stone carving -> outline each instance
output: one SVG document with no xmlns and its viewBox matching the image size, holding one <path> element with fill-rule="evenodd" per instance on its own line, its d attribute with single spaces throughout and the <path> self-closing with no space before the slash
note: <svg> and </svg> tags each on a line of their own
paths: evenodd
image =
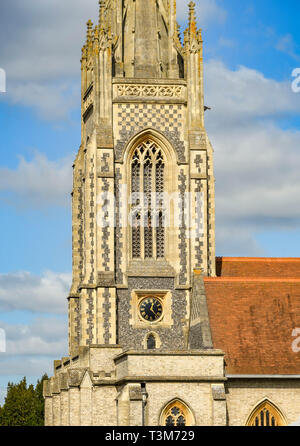
<svg viewBox="0 0 300 446">
<path fill-rule="evenodd" d="M 203 243 L 201 231 L 201 224 L 203 224 L 202 217 L 202 209 L 203 203 L 197 202 L 197 198 L 196 197 L 195 207 L 196 218 L 195 221 L 196 226 L 195 231 L 196 229 L 195 246 L 195 254 L 196 266 L 197 268 L 201 268 L 203 263 L 203 253 L 202 251 L 203 247 Z M 197 197 L 199 197 L 202 192 L 203 194 L 203 190 L 201 180 L 196 180 L 196 186 L 195 190 L 196 196 Z"/>
<path fill-rule="evenodd" d="M 184 170 L 181 170 L 178 179 L 180 184 L 179 185 L 180 196 L 181 200 L 180 201 L 179 212 L 181 225 L 179 238 L 180 240 L 179 246 L 180 256 L 180 265 L 179 284 L 183 286 L 186 282 L 187 276 L 187 251 L 186 234 L 187 226 L 186 228 L 184 208 L 185 198 L 185 194 L 187 190 L 187 186 L 186 184 L 187 178 L 185 174 L 184 175 Z"/>
<path fill-rule="evenodd" d="M 184 124 L 183 115 L 183 105 L 163 104 L 118 104 L 118 115 L 117 115 L 119 131 L 119 137 L 116 142 L 115 151 L 117 160 L 122 160 L 125 148 L 130 139 L 139 132 L 148 127 L 151 127 L 163 133 L 173 146 L 177 154 L 179 162 L 186 162 L 185 147 L 183 137 L 183 128 Z"/>
<path fill-rule="evenodd" d="M 116 208 L 116 220 L 115 241 L 116 263 L 116 281 L 119 285 L 123 283 L 123 274 L 121 266 L 122 262 L 123 248 L 123 240 L 121 226 L 121 208 L 122 204 L 120 194 L 120 187 L 122 179 L 122 175 L 121 174 L 120 169 L 116 169 L 115 178 L 115 186 Z"/>
<path fill-rule="evenodd" d="M 108 272 L 110 271 L 109 266 L 110 255 L 110 251 L 108 242 L 110 234 L 109 228 L 106 224 L 102 229 L 102 242 L 101 247 L 103 251 L 102 256 L 103 262 L 102 260 L 102 265 L 105 271 Z M 109 182 L 105 179 L 103 180 L 102 195 L 102 199 L 104 202 L 107 201 L 107 205 L 109 205 L 108 197 L 109 187 Z M 106 211 L 104 217 L 103 215 L 104 222 L 109 216 L 109 215 L 108 211 Z"/>
<path fill-rule="evenodd" d="M 90 254 L 90 258 L 91 272 L 89 280 L 89 284 L 93 284 L 95 281 L 95 266 L 96 262 L 95 241 L 95 207 L 96 191 L 95 176 L 94 172 L 95 168 L 95 161 L 93 155 L 90 160 L 91 173 L 89 174 L 90 184 L 90 216 L 89 214 L 90 220 L 90 243 L 91 247 Z"/>
<path fill-rule="evenodd" d="M 164 98 L 168 97 L 175 98 L 181 98 L 183 93 L 183 87 L 179 85 L 140 85 L 122 84 L 117 86 L 118 96 L 121 97 L 153 97 L 157 98 L 161 97 Z"/>
<path fill-rule="evenodd" d="M 110 298 L 111 297 L 110 292 L 108 288 L 106 288 L 103 295 L 104 301 L 103 307 L 104 311 L 104 329 L 105 333 L 104 334 L 104 340 L 105 344 L 109 344 L 111 336 L 110 331 L 110 325 L 111 315 L 110 311 L 111 307 Z"/>
<path fill-rule="evenodd" d="M 94 317 L 93 315 L 94 311 L 94 307 L 93 290 L 87 290 L 88 297 L 87 298 L 88 309 L 87 312 L 88 317 L 87 320 L 87 327 L 86 334 L 88 335 L 88 339 L 86 341 L 86 345 L 92 344 L 93 342 L 93 335 L 94 321 Z"/>
</svg>

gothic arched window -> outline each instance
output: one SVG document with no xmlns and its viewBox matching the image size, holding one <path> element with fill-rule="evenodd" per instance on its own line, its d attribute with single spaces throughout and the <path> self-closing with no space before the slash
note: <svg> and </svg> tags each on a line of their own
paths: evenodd
<svg viewBox="0 0 300 446">
<path fill-rule="evenodd" d="M 162 150 L 155 142 L 150 139 L 146 139 L 135 148 L 131 161 L 131 192 L 132 196 L 131 203 L 132 207 L 131 211 L 132 219 L 131 237 L 132 247 L 132 257 L 135 259 L 161 259 L 165 257 L 165 220 L 163 195 L 165 191 L 165 158 Z"/>
<path fill-rule="evenodd" d="M 176 427 L 185 426 L 192 426 L 192 416 L 190 411 L 184 403 L 178 400 L 175 400 L 167 406 L 164 410 L 162 415 L 161 424 L 165 426 L 172 426 Z"/>
<path fill-rule="evenodd" d="M 259 405 L 253 412 L 249 419 L 247 425 L 254 427 L 272 427 L 281 426 L 285 425 L 284 419 L 276 407 L 268 401 L 265 401 Z"/>
</svg>

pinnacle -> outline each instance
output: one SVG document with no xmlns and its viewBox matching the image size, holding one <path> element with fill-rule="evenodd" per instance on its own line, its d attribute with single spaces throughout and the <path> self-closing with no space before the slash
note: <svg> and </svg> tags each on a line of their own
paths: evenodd
<svg viewBox="0 0 300 446">
<path fill-rule="evenodd" d="M 196 28 L 197 28 L 196 24 L 195 7 L 196 6 L 194 2 L 192 1 L 191 1 L 188 6 L 189 6 L 189 27 L 190 31 L 192 34 L 196 34 Z"/>
<path fill-rule="evenodd" d="M 104 27 L 104 15 L 105 5 L 105 1 L 103 0 L 99 0 L 99 29 L 101 29 L 101 31 Z"/>
</svg>

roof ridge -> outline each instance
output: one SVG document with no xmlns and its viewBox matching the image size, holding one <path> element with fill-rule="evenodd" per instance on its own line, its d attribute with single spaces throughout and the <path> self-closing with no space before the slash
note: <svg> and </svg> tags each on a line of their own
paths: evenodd
<svg viewBox="0 0 300 446">
<path fill-rule="evenodd" d="M 296 258 L 290 257 L 240 257 L 216 257 L 216 261 L 221 261 L 219 260 L 226 261 L 242 261 L 240 262 L 247 261 L 258 261 L 265 262 L 269 261 L 278 262 L 300 262 L 300 257 L 294 257 Z"/>
<path fill-rule="evenodd" d="M 300 277 L 276 277 L 270 276 L 264 277 L 242 276 L 223 276 L 219 277 L 204 277 L 204 281 L 207 282 L 262 282 L 281 282 L 300 283 Z"/>
</svg>

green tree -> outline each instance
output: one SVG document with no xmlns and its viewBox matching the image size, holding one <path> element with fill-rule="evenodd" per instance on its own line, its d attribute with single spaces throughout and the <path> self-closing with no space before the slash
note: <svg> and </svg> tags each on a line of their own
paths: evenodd
<svg viewBox="0 0 300 446">
<path fill-rule="evenodd" d="M 44 424 L 44 407 L 43 386 L 43 382 L 48 379 L 48 378 L 47 374 L 44 374 L 40 381 L 38 379 L 35 390 L 36 398 L 36 425 L 39 426 L 43 426 Z"/>
<path fill-rule="evenodd" d="M 7 394 L 4 405 L 0 410 L 0 425 L 5 426 L 40 426 L 44 425 L 44 402 L 42 393 L 43 385 L 43 381 L 48 378 L 46 374 L 37 382 L 36 387 L 32 385 L 28 385 L 25 376 L 18 384 L 8 383 Z"/>
</svg>

